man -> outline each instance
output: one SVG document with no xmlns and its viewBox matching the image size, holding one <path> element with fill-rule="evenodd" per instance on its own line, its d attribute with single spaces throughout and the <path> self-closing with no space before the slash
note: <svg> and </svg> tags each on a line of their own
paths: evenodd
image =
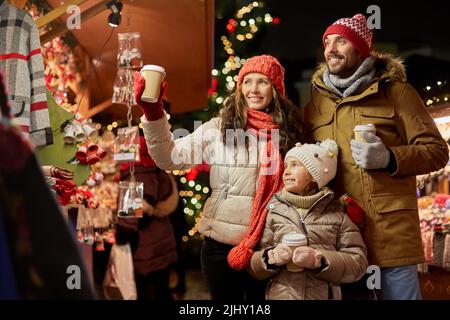
<svg viewBox="0 0 450 320">
<path fill-rule="evenodd" d="M 418 215 L 415 176 L 437 170 L 444 166 L 449 159 L 447 146 L 417 93 L 407 81 L 404 67 L 401 61 L 387 54 L 371 52 L 372 31 L 367 27 L 366 19 L 361 13 L 350 18 L 340 19 L 327 28 L 323 37 L 325 63 L 319 66 L 312 79 L 312 96 L 304 111 L 305 121 L 313 139 L 319 141 L 329 138 L 335 140 L 340 148 L 339 164 L 335 181 L 335 189 L 338 196 L 346 193 L 355 199 L 365 211 L 366 219 L 363 234 L 368 249 L 369 263 L 381 267 L 381 294 L 383 299 L 421 299 L 416 265 L 424 261 Z M 376 128 L 376 135 L 365 131 L 363 135 L 367 142 L 354 141 L 353 127 L 373 123 Z"/>
</svg>

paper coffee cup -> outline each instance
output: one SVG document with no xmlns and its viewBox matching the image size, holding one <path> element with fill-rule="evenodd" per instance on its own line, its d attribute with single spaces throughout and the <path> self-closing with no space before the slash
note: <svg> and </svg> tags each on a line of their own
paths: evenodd
<svg viewBox="0 0 450 320">
<path fill-rule="evenodd" d="M 355 140 L 362 142 L 366 142 L 367 143 L 366 139 L 364 139 L 362 135 L 364 131 L 365 132 L 370 132 L 374 134 L 375 135 L 376 134 L 376 130 L 375 125 L 371 124 L 366 124 L 368 125 L 358 125 L 354 127 L 354 130 Z"/>
<path fill-rule="evenodd" d="M 160 92 L 161 84 L 164 79 L 166 74 L 164 68 L 160 66 L 154 65 L 146 65 L 140 70 L 141 75 L 145 78 L 145 88 L 141 98 L 143 101 L 153 103 L 157 102 L 159 97 Z"/>
<path fill-rule="evenodd" d="M 286 234 L 285 234 L 282 239 L 282 243 L 288 245 L 292 252 L 292 254 L 297 247 L 308 245 L 307 244 L 307 239 L 305 235 L 301 233 L 295 232 L 290 232 Z M 287 270 L 293 272 L 298 272 L 303 270 L 303 268 L 296 265 L 291 260 L 287 265 Z"/>
</svg>

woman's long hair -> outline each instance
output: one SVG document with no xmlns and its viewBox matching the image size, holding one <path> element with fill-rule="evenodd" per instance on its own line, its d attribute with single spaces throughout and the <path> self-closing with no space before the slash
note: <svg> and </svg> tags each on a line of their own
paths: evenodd
<svg viewBox="0 0 450 320">
<path fill-rule="evenodd" d="M 296 142 L 304 143 L 304 127 L 299 108 L 294 105 L 286 96 L 280 96 L 273 86 L 273 97 L 266 112 L 272 116 L 274 122 L 279 126 L 280 140 L 280 150 L 283 157 L 290 148 L 294 147 Z M 222 121 L 221 130 L 224 143 L 226 140 L 226 129 L 240 129 L 245 130 L 247 123 L 247 108 L 245 98 L 242 93 L 240 86 L 224 101 L 224 106 L 219 115 Z"/>
</svg>

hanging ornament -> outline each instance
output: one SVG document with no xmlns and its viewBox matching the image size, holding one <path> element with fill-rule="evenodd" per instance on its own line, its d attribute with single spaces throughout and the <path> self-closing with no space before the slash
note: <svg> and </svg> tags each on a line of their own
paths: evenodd
<svg viewBox="0 0 450 320">
<path fill-rule="evenodd" d="M 119 50 L 117 58 L 118 68 L 142 68 L 143 64 L 140 41 L 140 32 L 132 32 L 128 33 L 118 33 L 119 46 Z"/>
<path fill-rule="evenodd" d="M 197 177 L 199 173 L 199 170 L 195 167 L 193 168 L 186 174 L 186 178 L 190 181 L 194 181 Z"/>
<path fill-rule="evenodd" d="M 118 69 L 113 88 L 113 96 L 112 101 L 113 103 L 126 104 L 131 103 L 132 105 L 136 104 L 133 94 L 133 70 L 140 69 L 143 65 L 140 40 L 140 32 L 127 32 L 118 34 L 119 47 L 117 57 L 117 63 Z"/>
</svg>

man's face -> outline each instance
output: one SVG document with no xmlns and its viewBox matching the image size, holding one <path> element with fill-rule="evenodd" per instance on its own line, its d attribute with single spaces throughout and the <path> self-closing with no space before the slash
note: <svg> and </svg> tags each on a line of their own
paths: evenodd
<svg viewBox="0 0 450 320">
<path fill-rule="evenodd" d="M 335 34 L 331 34 L 326 36 L 324 43 L 325 43 L 324 56 L 330 73 L 337 76 L 341 78 L 347 78 L 353 74 L 361 64 L 363 60 L 358 52 L 355 48 L 352 43 L 345 38 L 339 35 Z"/>
</svg>

